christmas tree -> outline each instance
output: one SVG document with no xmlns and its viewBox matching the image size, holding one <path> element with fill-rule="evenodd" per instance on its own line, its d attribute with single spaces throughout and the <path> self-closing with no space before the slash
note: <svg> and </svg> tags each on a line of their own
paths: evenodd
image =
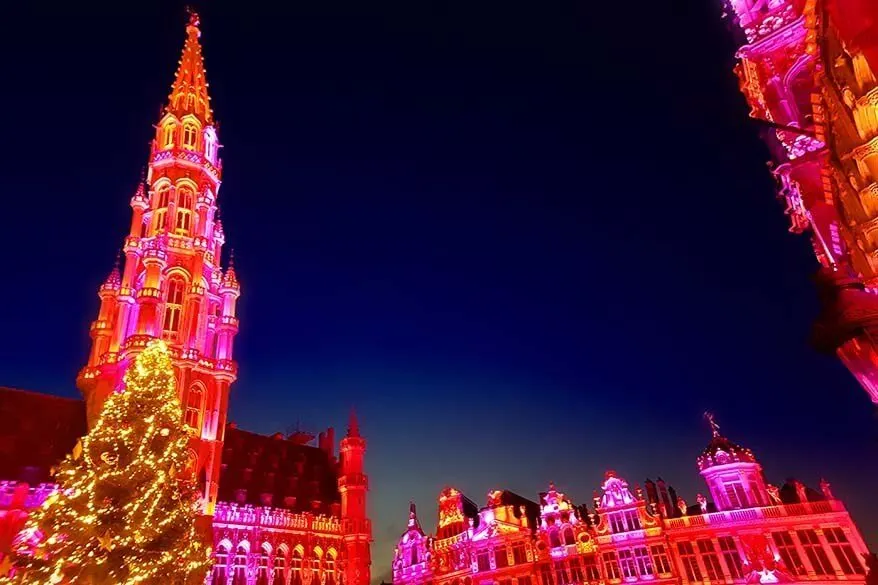
<svg viewBox="0 0 878 585">
<path fill-rule="evenodd" d="M 204 582 L 211 552 L 198 538 L 195 525 L 197 515 L 196 486 L 187 468 L 189 459 L 187 447 L 191 431 L 184 424 L 169 352 L 163 341 L 153 341 L 138 355 L 125 374 L 125 390 L 109 396 L 99 419 L 55 473 L 60 490 L 30 515 L 15 561 L 16 576 L 4 582 L 37 585 L 80 583 L 92 585 L 185 585 Z"/>
</svg>

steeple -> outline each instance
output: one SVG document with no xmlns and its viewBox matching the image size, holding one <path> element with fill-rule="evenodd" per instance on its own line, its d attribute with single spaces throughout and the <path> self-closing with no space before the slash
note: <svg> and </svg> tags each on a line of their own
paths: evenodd
<svg viewBox="0 0 878 585">
<path fill-rule="evenodd" d="M 738 445 L 721 434 L 719 425 L 712 413 L 706 412 L 703 416 L 710 424 L 712 439 L 697 460 L 698 467 L 709 488 L 717 509 L 722 510 L 763 506 L 768 502 L 768 494 L 761 467 L 751 450 Z"/>
<path fill-rule="evenodd" d="M 349 419 L 347 434 L 348 437 L 359 437 L 360 435 L 358 421 L 354 408 L 351 408 Z"/>
<path fill-rule="evenodd" d="M 93 341 L 88 361 L 76 381 L 86 400 L 88 422 L 95 423 L 106 397 L 123 386 L 125 368 L 150 339 L 162 338 L 173 351 L 177 386 L 185 414 L 184 422 L 197 431 L 191 443 L 192 466 L 200 480 L 205 513 L 211 514 L 217 498 L 223 431 L 225 427 L 230 386 L 237 379 L 237 365 L 234 359 L 234 340 L 239 328 L 236 305 L 242 289 L 233 268 L 223 271 L 221 262 L 225 237 L 216 219 L 222 172 L 218 137 L 210 108 L 201 49 L 198 15 L 190 11 L 184 48 L 166 108 L 155 130 L 144 175 L 130 201 L 132 215 L 128 234 L 122 243 L 123 263 L 115 268 L 99 290 L 100 310 L 90 330 Z"/>
<path fill-rule="evenodd" d="M 200 20 L 198 14 L 189 8 L 189 19 L 186 28 L 186 39 L 179 64 L 171 90 L 166 111 L 173 114 L 179 119 L 188 114 L 195 115 L 203 125 L 213 125 L 213 118 L 208 91 L 208 86 L 200 42 Z"/>
</svg>

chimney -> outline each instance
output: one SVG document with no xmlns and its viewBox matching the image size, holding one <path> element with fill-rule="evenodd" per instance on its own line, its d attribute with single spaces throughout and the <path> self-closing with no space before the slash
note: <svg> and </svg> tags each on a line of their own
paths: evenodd
<svg viewBox="0 0 878 585">
<path fill-rule="evenodd" d="M 334 427 L 328 427 L 326 434 L 326 444 L 327 448 L 326 451 L 330 458 L 333 458 L 335 455 L 334 451 L 335 449 L 335 442 Z"/>
</svg>

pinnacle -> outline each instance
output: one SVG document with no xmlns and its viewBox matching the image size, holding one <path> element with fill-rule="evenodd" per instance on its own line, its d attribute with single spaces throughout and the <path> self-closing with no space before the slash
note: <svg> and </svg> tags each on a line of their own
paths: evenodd
<svg viewBox="0 0 878 585">
<path fill-rule="evenodd" d="M 204 65 L 200 42 L 200 20 L 198 15 L 194 10 L 188 9 L 189 14 L 186 29 L 187 36 L 169 96 L 169 101 L 166 110 L 179 118 L 190 114 L 194 115 L 205 125 L 213 124 L 213 115 L 209 104 L 210 100 L 207 91 L 206 72 Z"/>
</svg>

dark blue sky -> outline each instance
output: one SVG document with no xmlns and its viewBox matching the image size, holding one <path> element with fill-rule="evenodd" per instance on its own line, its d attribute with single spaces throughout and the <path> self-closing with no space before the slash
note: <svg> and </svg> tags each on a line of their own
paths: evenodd
<svg viewBox="0 0 878 585">
<path fill-rule="evenodd" d="M 375 522 L 374 575 L 382 577 L 412 497 L 432 526 L 439 489 L 451 483 L 481 503 L 489 489 L 505 487 L 532 497 L 550 481 L 582 503 L 611 466 L 632 482 L 661 475 L 691 500 L 703 489 L 694 461 L 709 435 L 700 413 L 712 408 L 728 436 L 754 449 L 773 483 L 794 475 L 812 485 L 825 475 L 869 535 L 878 531 L 870 499 L 877 481 L 875 420 L 869 400 L 840 364 L 809 349 L 806 336 L 817 308 L 810 277 L 816 267 L 806 238 L 791 236 L 765 166 L 767 153 L 749 122 L 731 70 L 734 49 L 716 0 L 663 10 L 660 3 L 322 2 L 273 7 L 209 1 L 201 8 L 208 76 L 225 150 L 220 207 L 243 287 L 237 352 L 242 374 L 232 393 L 231 419 L 258 432 L 343 425 L 354 404 L 369 440 L 372 514 Z M 96 288 L 108 272 L 130 221 L 128 202 L 147 156 L 147 144 L 172 78 L 184 37 L 182 3 L 145 1 L 138 7 L 93 8 L 77 3 L 46 14 L 12 14 L 13 28 L 0 38 L 4 59 L 0 253 L 5 284 L 0 288 L 0 384 L 74 396 L 74 375 L 87 356 L 87 326 L 97 312 Z"/>
</svg>

